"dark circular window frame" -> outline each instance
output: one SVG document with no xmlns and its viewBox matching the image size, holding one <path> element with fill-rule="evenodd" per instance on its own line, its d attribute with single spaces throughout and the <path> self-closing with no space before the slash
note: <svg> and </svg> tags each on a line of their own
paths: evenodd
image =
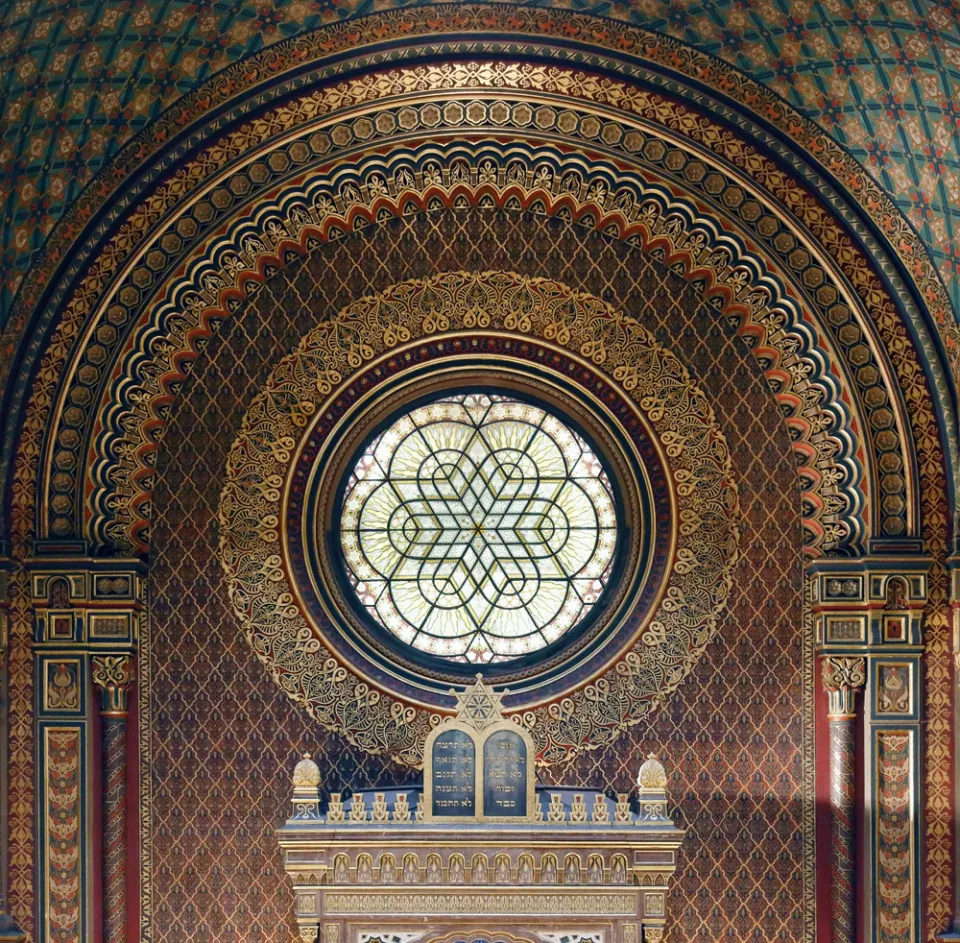
<svg viewBox="0 0 960 943">
<path fill-rule="evenodd" d="M 527 703 L 531 692 L 542 695 L 563 675 L 563 688 L 593 675 L 623 648 L 626 636 L 636 636 L 659 597 L 666 574 L 671 538 L 669 525 L 673 503 L 662 459 L 644 422 L 644 434 L 631 436 L 619 428 L 614 403 L 639 414 L 603 376 L 570 360 L 569 377 L 534 363 L 504 362 L 480 354 L 415 365 L 370 382 L 355 378 L 340 416 L 315 417 L 313 422 L 333 423 L 322 444 L 312 433 L 305 436 L 287 488 L 285 542 L 293 587 L 313 629 L 360 674 L 406 698 L 445 706 L 451 685 L 463 684 L 480 671 L 492 682 L 510 685 L 512 703 Z M 405 412 L 438 398 L 469 392 L 496 392 L 543 408 L 571 426 L 598 455 L 610 480 L 617 517 L 617 540 L 610 579 L 597 603 L 583 619 L 550 645 L 506 662 L 482 665 L 453 661 L 409 646 L 368 614 L 350 584 L 342 558 L 340 519 L 347 480 L 364 448 Z M 599 378 L 611 395 L 594 399 L 582 383 L 587 373 Z M 334 430 L 355 431 L 346 447 Z M 628 468 L 633 484 L 626 488 L 622 478 Z"/>
<path fill-rule="evenodd" d="M 323 536 L 329 558 L 336 561 L 335 570 L 341 592 L 348 598 L 357 616 L 365 621 L 368 629 L 388 645 L 399 646 L 407 660 L 432 671 L 447 671 L 462 675 L 464 681 L 472 679 L 479 670 L 489 680 L 548 661 L 587 632 L 605 612 L 612 594 L 606 590 L 621 578 L 624 566 L 624 546 L 629 545 L 632 530 L 626 521 L 620 483 L 616 476 L 609 473 L 610 461 L 582 425 L 567 415 L 558 413 L 555 406 L 544 399 L 503 385 L 487 384 L 455 387 L 422 395 L 393 410 L 374 426 L 347 464 L 347 472 L 355 468 L 359 459 L 373 440 L 385 431 L 399 418 L 417 408 L 448 397 L 473 394 L 502 395 L 539 408 L 563 422 L 577 433 L 597 455 L 610 482 L 616 516 L 616 539 L 609 578 L 598 600 L 585 615 L 553 642 L 536 650 L 502 662 L 479 664 L 459 661 L 432 654 L 402 641 L 386 627 L 371 617 L 357 598 L 342 561 L 341 522 L 348 474 L 341 474 L 334 501 L 334 515 Z"/>
</svg>

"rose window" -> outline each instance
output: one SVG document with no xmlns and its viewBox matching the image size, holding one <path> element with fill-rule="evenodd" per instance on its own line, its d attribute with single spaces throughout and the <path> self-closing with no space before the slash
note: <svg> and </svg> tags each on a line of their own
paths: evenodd
<svg viewBox="0 0 960 943">
<path fill-rule="evenodd" d="M 614 493 L 600 457 L 566 422 L 544 408 L 504 395 L 473 393 L 439 398 L 406 411 L 372 440 L 351 469 L 343 497 L 339 531 L 348 580 L 360 603 L 373 620 L 416 650 L 455 661 L 482 664 L 506 662 L 543 649 L 585 620 L 601 599 L 611 575 L 617 541 L 617 517 Z"/>
</svg>

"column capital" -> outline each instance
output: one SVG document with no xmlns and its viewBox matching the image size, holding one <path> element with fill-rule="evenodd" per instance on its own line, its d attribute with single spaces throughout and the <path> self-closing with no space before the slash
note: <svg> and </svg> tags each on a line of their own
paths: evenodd
<svg viewBox="0 0 960 943">
<path fill-rule="evenodd" d="M 855 718 L 855 709 L 854 704 L 856 691 L 866 685 L 866 659 L 860 656 L 838 656 L 830 655 L 822 657 L 821 662 L 823 683 L 829 697 L 828 716 L 832 720 Z"/>
<path fill-rule="evenodd" d="M 101 695 L 101 715 L 105 717 L 126 717 L 128 708 L 128 691 L 133 679 L 133 657 L 129 654 L 117 654 L 115 655 L 95 655 L 92 659 L 92 678 Z"/>
</svg>

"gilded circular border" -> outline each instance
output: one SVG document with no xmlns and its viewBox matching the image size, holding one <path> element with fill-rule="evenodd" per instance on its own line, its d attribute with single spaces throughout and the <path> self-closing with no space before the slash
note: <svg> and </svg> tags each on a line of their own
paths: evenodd
<svg viewBox="0 0 960 943">
<path fill-rule="evenodd" d="M 641 413 L 594 369 L 534 340 L 470 333 L 416 345 L 409 353 L 416 361 L 399 370 L 389 354 L 355 376 L 350 386 L 327 404 L 302 437 L 282 499 L 286 522 L 282 535 L 284 559 L 299 604 L 322 639 L 356 665 L 358 672 L 369 678 L 368 672 L 392 674 L 399 683 L 394 693 L 419 699 L 439 708 L 447 705 L 450 685 L 468 683 L 477 667 L 426 666 L 390 642 L 384 644 L 357 613 L 326 553 L 310 553 L 317 526 L 330 527 L 340 484 L 359 445 L 379 422 L 423 393 L 483 384 L 510 388 L 551 405 L 573 421 L 590 438 L 598 442 L 622 500 L 620 518 L 622 533 L 617 581 L 592 623 L 528 664 L 496 668 L 488 678 L 509 686 L 515 700 L 529 699 L 535 686 L 537 700 L 547 699 L 551 688 L 595 675 L 613 657 L 605 648 L 627 645 L 639 634 L 644 616 L 660 597 L 668 560 L 673 556 L 673 498 L 666 477 L 666 464 Z"/>
<path fill-rule="evenodd" d="M 362 749 L 419 767 L 422 742 L 441 714 L 377 689 L 345 667 L 317 638 L 295 599 L 284 564 L 282 495 L 298 444 L 312 419 L 351 375 L 390 351 L 400 362 L 415 345 L 477 328 L 515 337 L 521 344 L 534 337 L 594 366 L 643 413 L 665 456 L 676 505 L 676 546 L 663 595 L 640 638 L 597 677 L 543 703 L 506 702 L 507 709 L 537 740 L 538 762 L 546 765 L 607 744 L 622 730 L 649 715 L 686 677 L 715 633 L 727 600 L 738 555 L 738 498 L 727 446 L 709 403 L 677 356 L 661 347 L 643 325 L 596 298 L 549 279 L 530 279 L 510 272 L 456 272 L 397 284 L 378 295 L 361 299 L 316 326 L 276 368 L 249 408 L 230 453 L 219 510 L 220 553 L 232 606 L 252 647 L 280 687 L 325 727 L 340 733 Z"/>
</svg>

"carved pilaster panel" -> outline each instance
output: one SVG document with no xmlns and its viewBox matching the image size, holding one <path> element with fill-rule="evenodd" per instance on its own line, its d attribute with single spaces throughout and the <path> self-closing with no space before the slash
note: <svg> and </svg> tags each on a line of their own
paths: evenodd
<svg viewBox="0 0 960 943">
<path fill-rule="evenodd" d="M 876 807 L 871 828 L 875 852 L 874 938 L 890 943 L 914 943 L 920 936 L 919 905 L 917 883 L 917 833 L 913 813 L 916 771 L 915 732 L 910 729 L 876 729 L 874 746 Z"/>
<path fill-rule="evenodd" d="M 38 879 L 40 896 L 47 902 L 41 913 L 41 932 L 46 943 L 83 943 L 92 937 L 90 921 L 90 881 L 87 840 L 89 826 L 86 797 L 86 775 L 87 755 L 84 729 L 79 725 L 41 725 L 41 771 L 40 846 L 38 850 Z"/>
</svg>

